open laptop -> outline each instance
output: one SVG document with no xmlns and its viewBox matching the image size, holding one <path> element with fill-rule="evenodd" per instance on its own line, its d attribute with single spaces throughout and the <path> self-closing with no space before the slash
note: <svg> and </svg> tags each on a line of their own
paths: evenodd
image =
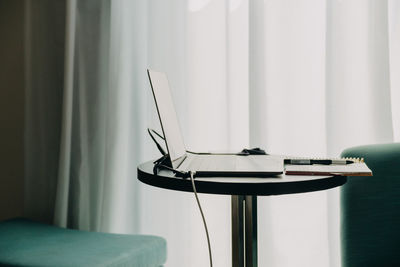
<svg viewBox="0 0 400 267">
<path fill-rule="evenodd" d="M 166 145 L 169 157 L 169 164 L 172 168 L 181 172 L 186 172 L 191 171 L 196 172 L 196 176 L 211 177 L 219 176 L 236 177 L 260 177 L 276 175 L 283 173 L 283 160 L 269 155 L 247 155 L 247 156 L 232 154 L 199 154 L 189 153 L 186 151 L 171 94 L 167 77 L 165 73 L 160 72 L 148 69 L 147 71 L 151 86 Z"/>
</svg>

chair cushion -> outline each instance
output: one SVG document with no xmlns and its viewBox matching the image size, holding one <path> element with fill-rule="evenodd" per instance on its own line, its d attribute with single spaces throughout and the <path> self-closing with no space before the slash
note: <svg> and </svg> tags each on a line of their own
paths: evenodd
<svg viewBox="0 0 400 267">
<path fill-rule="evenodd" d="M 161 237 L 141 235 L 126 235 L 91 232 L 67 229 L 39 223 L 24 219 L 14 219 L 6 221 L 0 223 L 0 266 L 4 265 L 9 266 L 128 266 L 153 267 L 162 265 L 166 259 L 166 241 Z"/>
<path fill-rule="evenodd" d="M 373 173 L 373 177 L 348 177 L 348 182 L 341 188 L 341 219 L 342 267 L 387 266 L 400 266 L 399 246 L 400 240 L 400 143 L 392 143 L 390 144 L 383 144 L 362 146 L 346 149 L 341 155 L 345 157 L 363 157 Z"/>
</svg>

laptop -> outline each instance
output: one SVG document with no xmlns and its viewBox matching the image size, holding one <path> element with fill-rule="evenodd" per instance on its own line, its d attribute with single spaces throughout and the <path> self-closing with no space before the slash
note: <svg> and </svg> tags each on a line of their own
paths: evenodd
<svg viewBox="0 0 400 267">
<path fill-rule="evenodd" d="M 226 154 L 190 153 L 186 151 L 177 116 L 170 91 L 169 83 L 165 73 L 148 69 L 147 71 L 157 110 L 168 154 L 168 166 L 180 172 L 188 173 L 189 171 L 196 172 L 196 176 L 209 177 L 261 177 L 277 175 L 283 173 L 283 159 L 268 155 L 248 155 L 246 156 L 234 154 Z"/>
</svg>

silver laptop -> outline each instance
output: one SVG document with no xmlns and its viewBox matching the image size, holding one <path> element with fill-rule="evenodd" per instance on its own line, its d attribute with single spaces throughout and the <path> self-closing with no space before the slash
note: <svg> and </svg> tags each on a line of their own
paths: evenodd
<svg viewBox="0 0 400 267">
<path fill-rule="evenodd" d="M 283 160 L 269 155 L 247 155 L 247 156 L 232 154 L 199 154 L 189 153 L 186 151 L 171 94 L 167 77 L 165 73 L 147 69 L 148 74 L 153 94 L 165 141 L 169 157 L 169 166 L 181 172 L 196 171 L 196 176 L 211 177 L 219 176 L 236 177 L 250 177 L 254 176 L 259 177 L 276 175 L 283 173 Z"/>
</svg>

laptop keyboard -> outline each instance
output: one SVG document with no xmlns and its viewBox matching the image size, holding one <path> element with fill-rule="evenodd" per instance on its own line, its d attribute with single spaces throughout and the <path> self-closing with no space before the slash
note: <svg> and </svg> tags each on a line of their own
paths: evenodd
<svg viewBox="0 0 400 267">
<path fill-rule="evenodd" d="M 279 158 L 275 158 L 268 156 L 247 156 L 225 155 L 187 155 L 187 156 L 178 169 L 184 171 L 211 171 L 234 172 L 262 172 L 283 173 L 283 160 Z"/>
<path fill-rule="evenodd" d="M 217 171 L 230 170 L 235 170 L 236 161 L 235 160 L 237 156 L 231 155 L 220 155 L 216 156 L 208 155 L 206 156 L 198 155 L 187 157 L 182 165 L 182 169 L 189 170 L 213 170 Z M 185 161 L 188 161 L 187 164 Z"/>
</svg>

